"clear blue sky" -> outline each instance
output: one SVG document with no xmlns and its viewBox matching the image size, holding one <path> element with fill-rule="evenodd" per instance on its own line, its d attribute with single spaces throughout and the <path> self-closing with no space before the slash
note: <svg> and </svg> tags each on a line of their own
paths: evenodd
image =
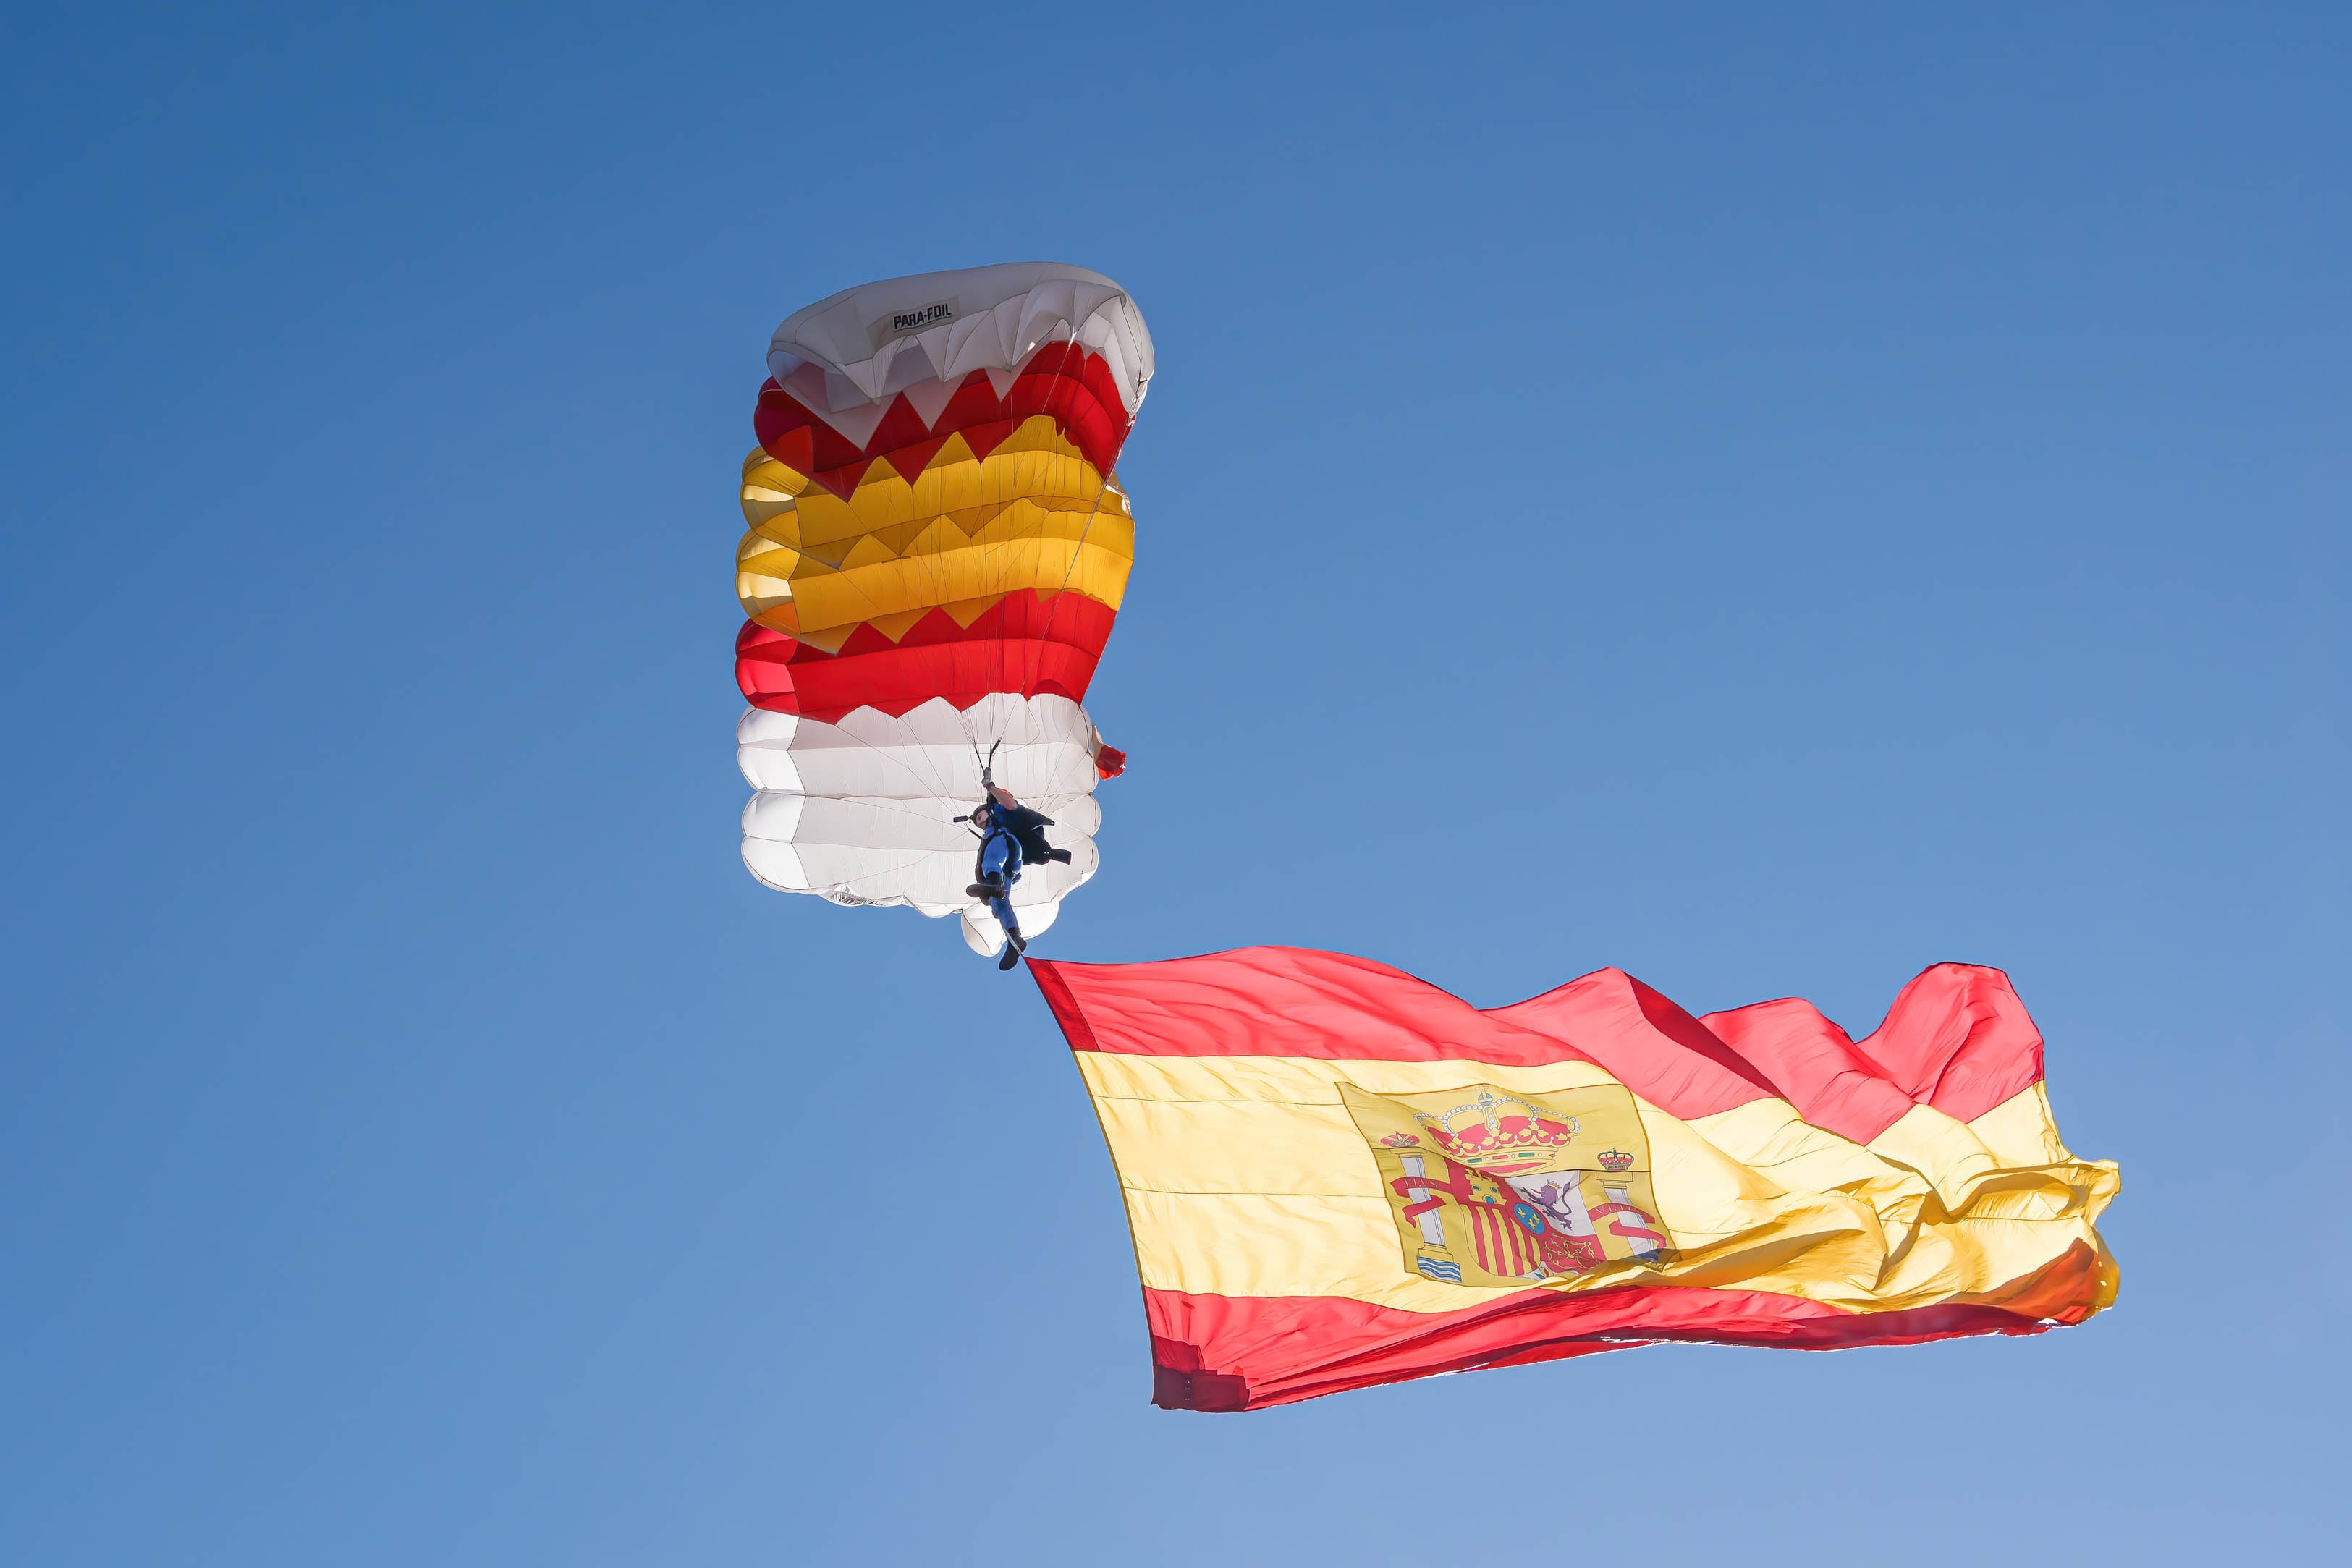
<svg viewBox="0 0 2352 1568">
<path fill-rule="evenodd" d="M 833 1561 L 1292 1564 L 1478 1556 L 1439 1537 L 1611 1563 L 2270 1563 L 2340 1550 L 2352 1321 L 2345 1010 L 2352 26 L 2336 6 L 1677 10 L 899 6 L 58 9 L 11 17 L 0 65 L 5 159 L 5 927 L 0 927 L 0 1561 L 28 1565 L 702 1564 Z M 768 332 L 786 310 L 862 278 L 1024 256 L 1080 262 L 1129 285 L 1155 329 L 1161 370 L 1123 466 L 1142 525 L 1139 573 L 1090 706 L 1135 768 L 1105 791 L 1104 871 L 1039 946 L 1052 956 L 1130 960 L 1270 941 L 1363 952 L 1493 1006 L 1615 963 L 1699 1011 L 1799 993 L 1860 1033 L 1920 967 L 1951 957 L 2007 967 L 2044 1029 L 2059 1124 L 2078 1153 L 2122 1161 L 2120 1308 L 2073 1333 L 1836 1356 L 1674 1348 L 1384 1389 L 1240 1418 L 1159 1413 L 1113 1174 L 1034 988 L 970 956 L 950 925 L 767 894 L 739 865 L 730 664 L 734 485 Z M 1468 553 L 1490 564 L 1496 611 L 1423 622 L 1415 578 Z M 1231 790 L 1264 803 L 1238 858 L 1203 852 L 1199 804 Z"/>
</svg>

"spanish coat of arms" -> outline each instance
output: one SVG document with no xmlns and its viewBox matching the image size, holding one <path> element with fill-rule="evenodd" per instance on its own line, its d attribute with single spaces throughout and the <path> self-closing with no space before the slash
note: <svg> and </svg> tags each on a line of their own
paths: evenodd
<svg viewBox="0 0 2352 1568">
<path fill-rule="evenodd" d="M 1467 1286 L 1510 1286 L 1574 1280 L 1621 1265 L 1656 1270 L 1673 1260 L 1673 1245 L 1653 1196 L 1648 1142 L 1631 1092 L 1618 1084 L 1583 1086 L 1537 1095 L 1517 1094 L 1485 1082 L 1424 1094 L 1382 1097 L 1342 1082 L 1339 1086 L 1344 1103 L 1376 1159 L 1403 1247 L 1405 1269 L 1429 1280 Z"/>
</svg>

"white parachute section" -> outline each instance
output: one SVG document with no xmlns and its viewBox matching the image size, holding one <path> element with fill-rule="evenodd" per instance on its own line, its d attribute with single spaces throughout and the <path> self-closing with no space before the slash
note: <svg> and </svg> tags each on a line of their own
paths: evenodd
<svg viewBox="0 0 2352 1568">
<path fill-rule="evenodd" d="M 983 800 L 983 773 L 1055 822 L 1046 837 L 1072 861 L 1026 866 L 1011 896 L 1025 936 L 1050 927 L 1065 897 L 1097 870 L 1097 735 L 1082 707 L 1064 697 L 995 694 L 964 710 L 935 698 L 896 718 L 867 706 L 830 723 L 752 707 L 738 722 L 739 767 L 756 791 L 743 812 L 742 859 L 757 880 L 778 891 L 809 894 L 848 906 L 907 906 L 936 918 L 959 914 L 965 940 L 977 953 L 994 954 L 1005 942 L 1002 927 L 964 889 L 973 880 L 978 838 L 959 817 Z"/>
<path fill-rule="evenodd" d="M 792 314 L 775 329 L 767 360 L 779 383 L 823 400 L 809 406 L 834 413 L 878 413 L 893 394 L 935 382 L 945 394 L 973 370 L 1010 373 L 1050 343 L 1070 341 L 1104 359 L 1130 417 L 1138 411 L 1155 368 L 1153 345 L 1139 311 L 1121 287 L 1099 273 L 1062 264 L 1024 261 L 898 277 L 847 288 Z M 803 370 L 815 373 L 813 381 L 794 380 Z"/>
</svg>

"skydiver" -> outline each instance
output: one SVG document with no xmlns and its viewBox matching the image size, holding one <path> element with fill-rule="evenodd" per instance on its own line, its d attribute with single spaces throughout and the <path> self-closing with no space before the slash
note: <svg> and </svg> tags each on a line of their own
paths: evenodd
<svg viewBox="0 0 2352 1568">
<path fill-rule="evenodd" d="M 1010 902 L 1010 894 L 1025 863 L 1072 861 L 1070 852 L 1051 846 L 1043 831 L 1054 820 L 1022 805 L 1009 790 L 984 778 L 988 797 L 966 819 L 982 836 L 974 883 L 967 887 L 968 895 L 983 902 L 1006 933 L 1006 946 L 998 962 L 999 970 L 1010 970 L 1018 963 L 1026 946 Z"/>
</svg>

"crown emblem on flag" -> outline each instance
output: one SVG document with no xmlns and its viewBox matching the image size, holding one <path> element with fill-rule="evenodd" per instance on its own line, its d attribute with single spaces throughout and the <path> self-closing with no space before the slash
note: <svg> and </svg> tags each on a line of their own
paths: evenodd
<svg viewBox="0 0 2352 1568">
<path fill-rule="evenodd" d="M 1414 1113 L 1414 1119 L 1446 1155 L 1465 1165 L 1475 1166 L 1506 1162 L 1523 1167 L 1529 1155 L 1542 1155 L 1568 1145 L 1578 1130 L 1577 1118 L 1560 1115 L 1536 1102 L 1481 1090 L 1475 1101 L 1439 1114 Z"/>
<path fill-rule="evenodd" d="M 1421 1140 L 1413 1134 L 1400 1133 L 1391 1133 L 1382 1136 L 1381 1142 L 1387 1146 L 1400 1148 L 1418 1145 Z"/>
<path fill-rule="evenodd" d="M 1627 1171 L 1635 1164 L 1635 1156 L 1632 1154 L 1613 1148 L 1598 1154 L 1597 1160 L 1600 1166 L 1603 1171 L 1614 1173 Z"/>
</svg>

